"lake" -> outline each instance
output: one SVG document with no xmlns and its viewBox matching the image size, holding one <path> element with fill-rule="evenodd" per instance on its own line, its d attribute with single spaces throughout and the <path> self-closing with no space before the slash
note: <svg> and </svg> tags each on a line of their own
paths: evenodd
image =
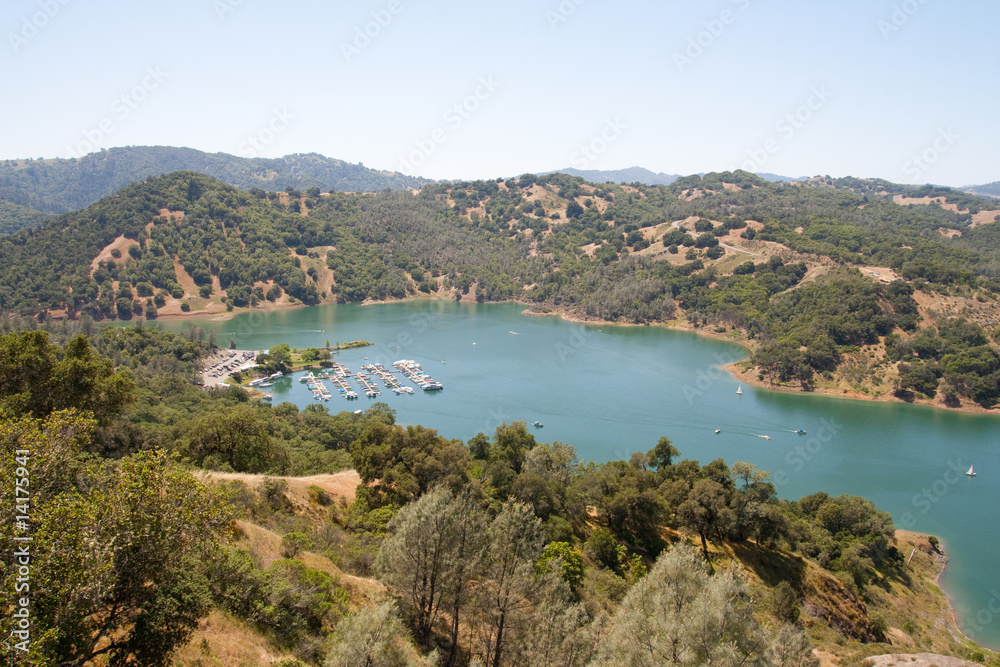
<svg viewBox="0 0 1000 667">
<path fill-rule="evenodd" d="M 179 332 L 193 322 L 216 332 L 223 347 L 233 338 L 239 348 L 264 349 L 283 342 L 298 349 L 363 339 L 375 346 L 337 353 L 335 359 L 356 371 L 366 363 L 414 359 L 446 387 L 440 392 L 396 395 L 386 390 L 379 399 L 396 410 L 397 422 L 432 427 L 445 436 L 465 440 L 507 421 L 543 422 L 533 433 L 540 442 L 559 441 L 573 445 L 581 459 L 600 461 L 628 458 L 632 452 L 649 450 L 666 434 L 685 457 L 706 463 L 715 458 L 748 461 L 772 473 L 779 495 L 792 500 L 816 491 L 862 495 L 893 515 L 897 527 L 938 536 L 951 558 L 943 581 L 965 632 L 984 645 L 1000 648 L 1000 418 L 897 403 L 880 403 L 768 391 L 742 385 L 719 367 L 746 355 L 739 346 L 656 327 L 581 326 L 551 317 L 524 317 L 518 304 L 460 304 L 436 300 L 371 306 L 332 305 L 264 313 L 245 313 L 227 321 L 162 321 L 163 328 Z M 304 385 L 287 377 L 271 387 L 275 404 L 286 400 L 303 407 L 314 401 Z M 336 397 L 323 404 L 333 411 L 363 408 L 372 402 L 363 395 L 355 402 Z M 963 474 L 974 463 L 978 477 Z"/>
</svg>

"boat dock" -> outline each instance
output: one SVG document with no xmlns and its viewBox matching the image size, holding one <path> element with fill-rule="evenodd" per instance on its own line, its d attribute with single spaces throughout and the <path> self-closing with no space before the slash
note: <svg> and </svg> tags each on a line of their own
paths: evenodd
<svg viewBox="0 0 1000 667">
<path fill-rule="evenodd" d="M 435 380 L 428 374 L 424 372 L 420 364 L 412 360 L 401 360 L 393 363 L 393 366 L 399 369 L 404 375 L 425 392 L 443 390 L 443 385 Z"/>
<path fill-rule="evenodd" d="M 305 382 L 313 395 L 315 400 L 330 400 L 331 395 L 322 378 L 314 376 L 311 372 L 299 379 Z"/>
<path fill-rule="evenodd" d="M 402 360 L 393 364 L 394 370 L 387 369 L 381 364 L 374 363 L 363 366 L 361 372 L 354 373 L 347 366 L 335 362 L 332 367 L 321 371 L 317 374 L 311 370 L 298 377 L 299 382 L 306 384 L 316 400 L 330 400 L 332 395 L 325 382 L 332 383 L 340 395 L 349 400 L 357 399 L 360 393 L 351 386 L 352 378 L 364 394 L 370 398 L 381 396 L 382 392 L 379 382 L 387 389 L 398 395 L 414 393 L 414 388 L 402 385 L 401 380 L 397 375 L 401 373 L 424 391 L 435 391 L 443 389 L 443 385 L 423 372 L 421 365 L 411 360 Z"/>
</svg>

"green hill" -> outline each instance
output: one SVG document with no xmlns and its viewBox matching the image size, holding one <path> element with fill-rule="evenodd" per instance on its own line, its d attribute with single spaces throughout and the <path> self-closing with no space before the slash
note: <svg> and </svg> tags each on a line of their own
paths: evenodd
<svg viewBox="0 0 1000 667">
<path fill-rule="evenodd" d="M 37 210 L 8 201 L 0 197 L 0 235 L 9 234 L 21 229 L 40 226 L 50 215 Z"/>
<path fill-rule="evenodd" d="M 964 188 L 965 190 L 975 194 L 979 194 L 991 197 L 1000 197 L 1000 181 L 996 181 L 988 184 L 968 186 Z"/>
<path fill-rule="evenodd" d="M 0 198 L 48 213 L 62 213 L 82 208 L 134 182 L 148 177 L 181 170 L 190 170 L 205 174 L 245 190 L 257 187 L 272 190 L 320 188 L 324 191 L 347 191 L 370 192 L 391 189 L 417 188 L 429 181 L 392 172 L 379 171 L 313 153 L 289 155 L 281 158 L 247 158 L 221 153 L 212 154 L 188 148 L 156 146 L 116 147 L 76 159 L 22 160 L 0 160 Z"/>
<path fill-rule="evenodd" d="M 55 217 L 39 228 L 0 239 L 0 310 L 35 316 L 90 316 L 96 320 L 218 312 L 237 308 L 422 297 L 530 303 L 536 313 L 564 313 L 583 319 L 644 324 L 670 322 L 738 340 L 755 352 L 742 371 L 746 381 L 843 394 L 990 407 L 1000 402 L 1000 270 L 994 258 L 1000 247 L 1000 212 L 987 200 L 946 188 L 910 188 L 879 180 L 814 178 L 800 183 L 772 183 L 744 171 L 684 177 L 669 186 L 595 185 L 567 175 L 426 185 L 418 192 L 385 191 L 373 194 L 243 191 L 197 173 L 179 172 L 133 184 L 85 209 Z"/>
</svg>

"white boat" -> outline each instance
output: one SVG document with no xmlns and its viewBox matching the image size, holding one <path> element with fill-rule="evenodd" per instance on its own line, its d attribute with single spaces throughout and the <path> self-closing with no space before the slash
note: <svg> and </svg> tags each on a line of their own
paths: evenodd
<svg viewBox="0 0 1000 667">
<path fill-rule="evenodd" d="M 741 386 L 738 386 L 738 388 L 735 393 L 738 395 L 742 395 L 743 392 L 742 391 Z"/>
<path fill-rule="evenodd" d="M 974 471 L 974 466 L 970 466 L 970 469 L 965 474 L 971 477 L 973 477 L 977 475 Z"/>
<path fill-rule="evenodd" d="M 715 434 L 719 434 L 721 433 L 721 429 L 715 429 Z"/>
</svg>

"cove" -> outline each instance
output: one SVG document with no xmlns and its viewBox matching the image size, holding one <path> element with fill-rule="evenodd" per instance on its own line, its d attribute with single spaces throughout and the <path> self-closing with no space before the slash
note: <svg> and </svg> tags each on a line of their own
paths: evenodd
<svg viewBox="0 0 1000 667">
<path fill-rule="evenodd" d="M 996 416 L 957 413 L 925 406 L 840 399 L 834 397 L 766 391 L 744 385 L 737 396 L 738 381 L 719 368 L 746 355 L 739 346 L 657 327 L 584 326 L 549 317 L 527 317 L 519 304 L 463 304 L 439 301 L 417 301 L 373 306 L 331 305 L 280 311 L 243 313 L 227 321 L 204 319 L 161 321 L 163 329 L 179 332 L 194 324 L 215 332 L 222 347 L 233 339 L 240 348 L 265 349 L 282 342 L 300 348 L 364 339 L 374 346 L 341 352 L 334 358 L 356 371 L 366 363 L 414 359 L 446 387 L 442 392 L 396 395 L 385 390 L 379 399 L 395 409 L 399 424 L 422 424 L 448 437 L 466 440 L 510 420 L 544 423 L 533 431 L 538 441 L 559 441 L 574 445 L 581 459 L 600 461 L 628 458 L 633 452 L 649 450 L 666 434 L 686 459 L 748 461 L 771 473 L 780 497 L 794 499 L 818 491 L 862 495 L 892 514 L 896 527 L 939 536 L 951 559 L 942 582 L 950 595 L 962 629 L 979 643 L 1000 650 L 1000 421 Z M 289 400 L 302 408 L 314 401 L 303 385 L 287 377 L 273 386 L 274 404 Z M 350 402 L 336 396 L 323 404 L 332 411 L 362 409 L 373 401 L 364 397 Z M 963 475 L 974 464 L 977 478 Z"/>
</svg>

